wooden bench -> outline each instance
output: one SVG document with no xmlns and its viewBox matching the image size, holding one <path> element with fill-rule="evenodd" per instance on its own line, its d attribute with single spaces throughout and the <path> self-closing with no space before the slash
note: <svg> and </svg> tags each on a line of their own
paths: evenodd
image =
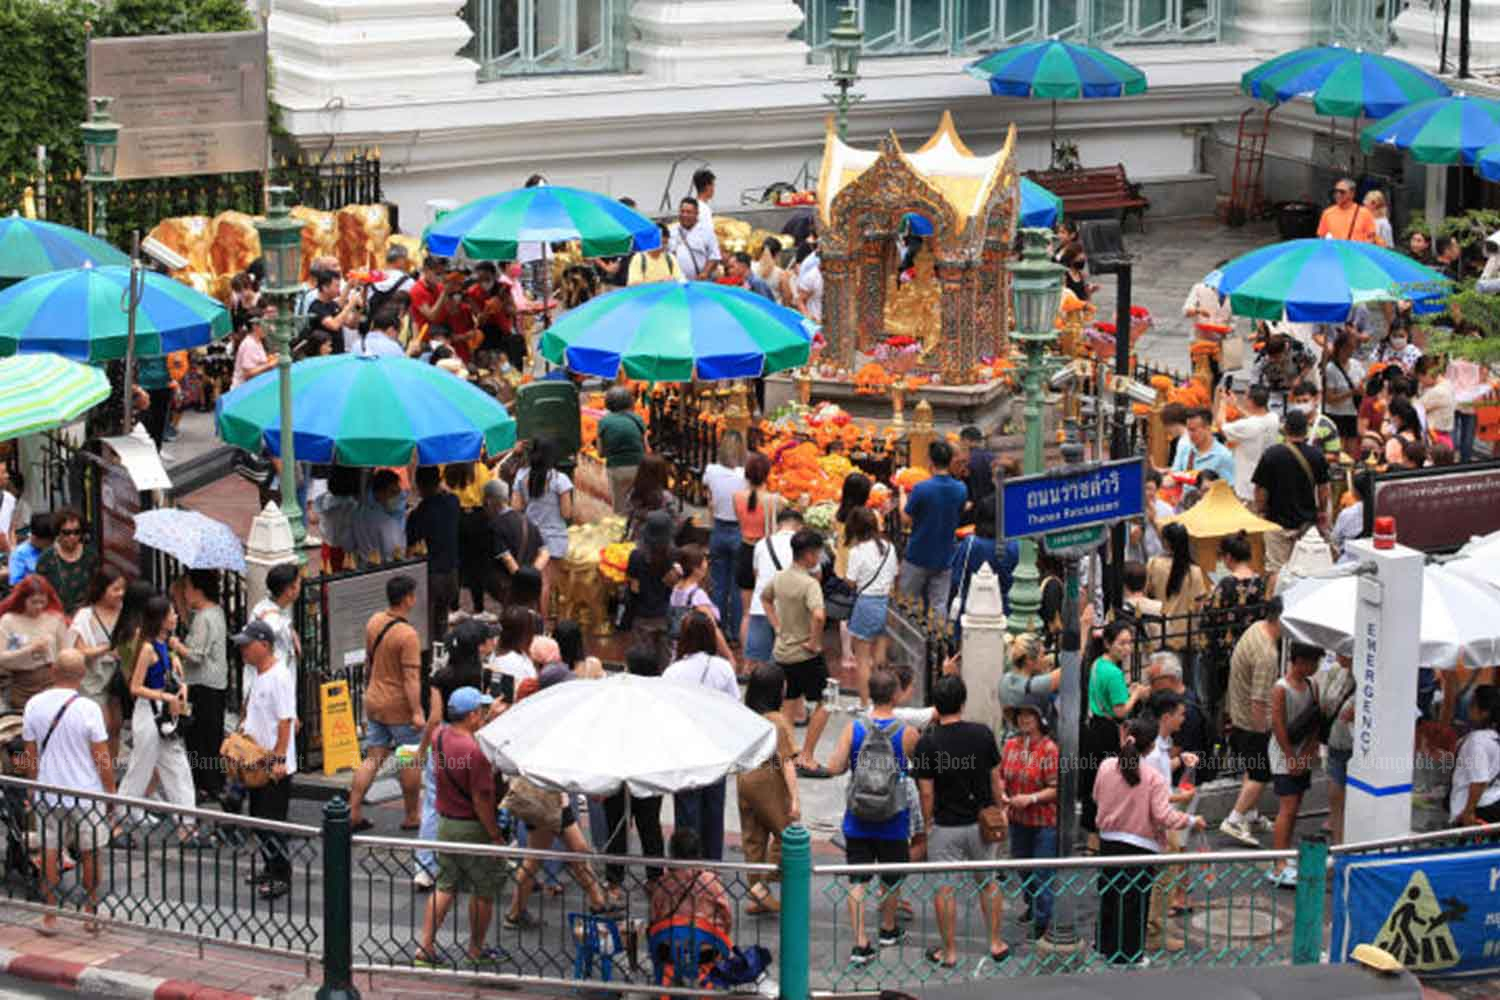
<svg viewBox="0 0 1500 1000">
<path fill-rule="evenodd" d="M 1145 232 L 1144 214 L 1150 205 L 1149 200 L 1142 196 L 1139 185 L 1129 182 L 1122 164 L 1112 166 L 1082 169 L 1075 171 L 1029 171 L 1025 176 L 1063 199 L 1063 213 L 1069 220 L 1085 216 L 1118 215 L 1122 223 L 1132 212 L 1137 216 L 1142 232 Z"/>
</svg>

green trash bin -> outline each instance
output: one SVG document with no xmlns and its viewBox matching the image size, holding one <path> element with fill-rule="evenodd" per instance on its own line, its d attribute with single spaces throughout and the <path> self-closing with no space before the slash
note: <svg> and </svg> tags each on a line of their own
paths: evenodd
<svg viewBox="0 0 1500 1000">
<path fill-rule="evenodd" d="M 581 416 L 579 390 L 570 382 L 545 380 L 525 384 L 518 388 L 512 415 L 516 419 L 518 440 L 533 440 L 540 437 L 549 437 L 556 446 L 559 467 L 572 468 L 576 463 L 576 456 L 581 446 Z"/>
</svg>

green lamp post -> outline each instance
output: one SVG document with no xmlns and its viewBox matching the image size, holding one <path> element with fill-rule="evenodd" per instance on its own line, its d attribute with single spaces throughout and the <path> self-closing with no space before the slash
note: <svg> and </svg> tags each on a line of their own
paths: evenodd
<svg viewBox="0 0 1500 1000">
<path fill-rule="evenodd" d="M 839 23 L 831 30 L 829 47 L 831 63 L 830 79 L 838 89 L 838 93 L 825 95 L 827 100 L 834 105 L 837 133 L 841 140 L 847 137 L 847 111 L 864 96 L 850 91 L 859 78 L 858 71 L 864 36 L 858 22 L 858 12 L 852 3 L 841 9 Z"/>
<path fill-rule="evenodd" d="M 109 110 L 113 97 L 93 97 L 91 118 L 80 126 L 86 159 L 85 182 L 88 186 L 94 205 L 92 224 L 92 234 L 100 238 L 106 238 L 106 204 L 108 187 L 115 179 L 120 124 L 113 120 Z"/>
<path fill-rule="evenodd" d="M 266 295 L 274 310 L 271 339 L 277 353 L 281 416 L 280 459 L 281 508 L 289 523 L 301 561 L 305 530 L 303 514 L 297 499 L 297 478 L 293 426 L 291 382 L 291 344 L 294 327 L 294 299 L 301 289 L 299 283 L 303 221 L 291 217 L 288 202 L 292 193 L 290 188 L 275 186 L 268 188 L 269 204 L 266 217 L 255 222 L 265 266 Z"/>
<path fill-rule="evenodd" d="M 1049 259 L 1050 230 L 1035 228 L 1022 229 L 1023 251 L 1021 260 L 1008 265 L 1014 294 L 1015 330 L 1012 338 L 1020 343 L 1025 355 L 1022 377 L 1025 397 L 1025 443 L 1023 469 L 1026 476 L 1043 472 L 1043 415 L 1044 387 L 1051 370 L 1047 354 L 1057 338 L 1055 322 L 1061 298 L 1063 267 Z M 1012 633 L 1035 632 L 1040 626 L 1041 593 L 1036 541 L 1028 537 L 1020 542 L 1020 557 L 1010 593 L 1012 612 L 1008 619 Z"/>
</svg>

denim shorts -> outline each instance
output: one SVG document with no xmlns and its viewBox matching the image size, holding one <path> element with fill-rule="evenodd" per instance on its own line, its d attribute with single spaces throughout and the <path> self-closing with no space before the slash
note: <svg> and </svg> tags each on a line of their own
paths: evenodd
<svg viewBox="0 0 1500 1000">
<path fill-rule="evenodd" d="M 387 724 L 369 719 L 367 726 L 367 747 L 384 747 L 394 749 L 403 745 L 416 745 L 420 743 L 422 733 L 421 729 L 408 723 L 400 724 Z"/>
<path fill-rule="evenodd" d="M 878 638 L 886 632 L 888 596 L 877 596 L 861 595 L 856 599 L 848 625 L 849 633 L 860 640 L 871 641 Z"/>
<path fill-rule="evenodd" d="M 752 614 L 748 620 L 749 624 L 743 643 L 743 651 L 746 659 L 766 663 L 771 662 L 775 636 L 766 616 Z"/>
</svg>

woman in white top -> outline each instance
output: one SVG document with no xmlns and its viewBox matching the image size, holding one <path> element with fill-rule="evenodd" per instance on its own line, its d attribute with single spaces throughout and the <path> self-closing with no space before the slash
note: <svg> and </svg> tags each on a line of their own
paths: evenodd
<svg viewBox="0 0 1500 1000">
<path fill-rule="evenodd" d="M 1376 190 L 1371 190 L 1365 195 L 1363 206 L 1370 211 L 1374 219 L 1375 234 L 1377 245 L 1389 249 L 1394 247 L 1393 228 L 1388 216 L 1387 203 L 1383 192 Z"/>
<path fill-rule="evenodd" d="M 1469 708 L 1469 719 L 1473 727 L 1459 744 L 1449 801 L 1450 820 L 1456 825 L 1483 825 L 1500 821 L 1500 732 L 1500 689 L 1489 684 L 1475 689 Z"/>
<path fill-rule="evenodd" d="M 512 507 L 524 513 L 541 535 L 550 558 L 544 570 L 540 608 L 544 618 L 548 613 L 550 596 L 557 584 L 565 562 L 569 546 L 568 527 L 574 518 L 573 485 L 568 476 L 555 468 L 556 446 L 549 438 L 538 438 L 530 442 L 528 449 L 528 465 L 517 472 L 513 486 Z"/>
<path fill-rule="evenodd" d="M 86 670 L 79 692 L 95 702 L 103 711 L 113 759 L 118 759 L 120 736 L 123 725 L 123 709 L 117 681 L 119 658 L 113 651 L 112 638 L 124 601 L 128 581 L 120 571 L 108 565 L 102 565 L 91 578 L 86 605 L 74 615 L 67 634 L 70 646 L 83 654 L 86 662 Z"/>
<path fill-rule="evenodd" d="M 885 664 L 887 649 L 886 619 L 889 594 L 898 574 L 899 562 L 891 544 L 881 537 L 875 513 L 867 507 L 861 506 L 850 511 L 844 527 L 848 546 L 847 579 L 857 595 L 848 625 L 856 661 L 856 686 L 862 707 L 869 705 L 868 680 L 873 667 Z"/>
<path fill-rule="evenodd" d="M 708 492 L 713 523 L 708 549 L 711 599 L 733 628 L 738 626 L 743 611 L 735 578 L 742 536 L 735 508 L 735 494 L 748 486 L 744 473 L 745 445 L 740 432 L 731 430 L 725 432 L 720 439 L 717 461 L 708 465 L 703 472 L 702 481 Z"/>
<path fill-rule="evenodd" d="M 516 691 L 524 680 L 538 678 L 536 667 L 528 654 L 536 634 L 535 619 L 530 609 L 520 606 L 506 608 L 501 618 L 498 648 L 499 655 L 484 664 L 483 672 L 486 692 L 512 705 L 516 700 Z"/>
<path fill-rule="evenodd" d="M 732 664 L 727 660 L 713 654 L 717 639 L 717 630 L 710 618 L 701 611 L 694 610 L 683 620 L 679 645 L 679 658 L 662 673 L 663 680 L 678 684 L 695 685 L 719 692 L 729 698 L 739 701 L 739 690 Z M 674 793 L 674 824 L 676 829 L 690 828 L 698 833 L 704 859 L 723 860 L 726 785 L 724 777 L 705 786 Z"/>
</svg>

